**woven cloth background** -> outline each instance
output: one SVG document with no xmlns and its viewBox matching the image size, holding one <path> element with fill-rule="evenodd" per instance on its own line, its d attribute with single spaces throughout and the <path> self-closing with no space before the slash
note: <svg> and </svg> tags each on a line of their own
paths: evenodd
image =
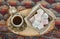
<svg viewBox="0 0 60 39">
<path fill-rule="evenodd" d="M 60 39 L 60 22 L 59 21 L 56 21 L 56 23 L 55 23 L 55 29 L 51 31 L 50 33 L 48 33 L 42 36 L 33 36 L 33 37 L 29 37 L 29 36 L 20 36 L 20 35 L 17 35 L 11 32 L 4 25 L 0 26 L 0 39 Z M 60 0 L 30 0 L 27 3 L 26 0 L 18 0 L 19 1 L 19 3 L 18 2 L 14 4 L 10 4 L 10 5 L 12 5 L 12 6 L 24 6 L 22 7 L 23 9 L 25 8 L 26 9 L 26 8 L 32 8 L 33 6 L 35 6 L 36 3 L 40 1 L 46 1 L 47 2 L 47 4 L 42 2 L 42 4 L 45 7 L 49 9 L 52 9 L 58 13 L 54 15 L 56 15 L 56 17 L 60 17 L 59 13 L 60 14 L 60 5 L 57 6 L 57 8 L 55 6 L 53 6 L 55 4 L 57 5 L 57 3 L 59 4 L 60 3 Z M 6 2 L 7 0 L 2 1 L 0 0 L 0 5 L 9 4 L 9 3 Z M 12 0 L 11 0 L 12 1 Z M 23 2 L 22 2 L 23 1 Z M 24 8 L 23 7 L 24 7 Z"/>
</svg>

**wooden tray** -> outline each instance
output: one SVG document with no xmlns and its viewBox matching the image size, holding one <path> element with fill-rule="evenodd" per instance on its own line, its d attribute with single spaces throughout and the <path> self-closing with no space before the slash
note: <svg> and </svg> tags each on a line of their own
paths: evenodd
<svg viewBox="0 0 60 39">
<path fill-rule="evenodd" d="M 12 32 L 19 35 L 26 36 L 40 36 L 40 33 L 36 31 L 37 30 L 30 28 L 28 25 L 27 27 L 24 31 L 18 32 L 17 32 L 13 30 L 8 26 L 10 21 L 9 22 L 9 18 L 6 23 L 8 29 Z M 27 9 L 19 12 L 21 13 L 25 16 L 27 16 L 31 10 L 32 9 Z M 47 33 L 53 29 L 55 25 L 54 26 L 55 22 L 56 21 L 52 21 L 52 24 L 51 22 L 50 27 L 46 33 Z"/>
</svg>

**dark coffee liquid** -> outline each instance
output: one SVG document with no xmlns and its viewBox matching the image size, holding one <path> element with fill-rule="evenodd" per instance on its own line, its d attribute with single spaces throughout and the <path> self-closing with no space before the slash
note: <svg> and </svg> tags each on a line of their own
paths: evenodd
<svg viewBox="0 0 60 39">
<path fill-rule="evenodd" d="M 19 25 L 22 21 L 22 20 L 19 16 L 15 16 L 17 17 L 14 17 L 13 22 L 15 25 Z"/>
</svg>

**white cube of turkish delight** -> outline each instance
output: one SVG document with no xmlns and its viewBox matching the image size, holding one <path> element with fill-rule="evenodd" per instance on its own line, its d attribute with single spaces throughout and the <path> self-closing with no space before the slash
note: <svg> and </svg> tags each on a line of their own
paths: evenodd
<svg viewBox="0 0 60 39">
<path fill-rule="evenodd" d="M 32 24 L 33 26 L 34 27 L 40 29 L 42 29 L 44 27 L 42 22 L 41 24 L 40 22 L 35 20 Z"/>
<path fill-rule="evenodd" d="M 38 11 L 37 9 L 37 14 L 41 17 L 43 15 L 44 11 L 40 9 Z"/>
<path fill-rule="evenodd" d="M 40 23 L 40 25 L 38 27 L 39 30 L 43 28 L 44 28 L 44 24 L 42 23 Z"/>
<path fill-rule="evenodd" d="M 40 21 L 41 21 L 41 16 L 37 14 L 35 16 L 34 14 L 35 20 Z"/>
<path fill-rule="evenodd" d="M 41 9 L 38 9 L 37 12 L 38 14 L 43 13 L 45 12 Z"/>
<path fill-rule="evenodd" d="M 38 26 L 40 23 L 39 22 L 35 20 L 32 24 L 34 28 L 35 27 L 39 27 Z"/>
<path fill-rule="evenodd" d="M 49 23 L 48 20 L 49 19 L 43 19 L 43 24 L 45 25 Z"/>
<path fill-rule="evenodd" d="M 48 18 L 48 14 L 46 13 L 44 13 L 42 17 L 44 18 Z"/>
</svg>

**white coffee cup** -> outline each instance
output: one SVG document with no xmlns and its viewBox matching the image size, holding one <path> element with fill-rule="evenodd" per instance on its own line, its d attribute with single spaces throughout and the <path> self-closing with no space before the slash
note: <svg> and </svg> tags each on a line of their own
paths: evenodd
<svg viewBox="0 0 60 39">
<path fill-rule="evenodd" d="M 18 14 L 13 15 L 11 19 L 11 24 L 16 27 L 21 27 L 23 23 L 23 18 L 21 14 L 17 13 Z"/>
</svg>

